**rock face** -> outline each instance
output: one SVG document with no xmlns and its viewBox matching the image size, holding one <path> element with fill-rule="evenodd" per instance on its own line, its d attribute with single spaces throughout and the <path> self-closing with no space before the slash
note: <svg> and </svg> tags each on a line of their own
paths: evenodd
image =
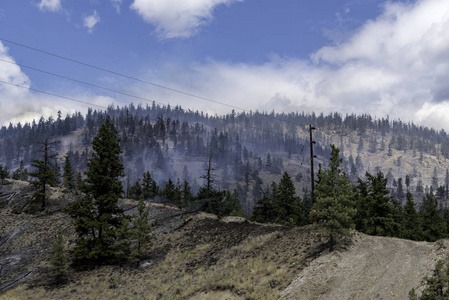
<svg viewBox="0 0 449 300">
<path fill-rule="evenodd" d="M 354 242 L 347 251 L 336 252 L 321 256 L 315 260 L 307 267 L 299 275 L 281 295 L 280 299 L 285 300 L 299 299 L 303 300 L 314 299 L 326 299 L 339 300 L 358 299 L 362 300 L 373 299 L 408 299 L 408 292 L 413 288 L 419 287 L 423 277 L 430 274 L 434 267 L 435 263 L 438 259 L 447 257 L 449 241 L 440 241 L 436 243 L 417 242 L 395 238 L 377 237 L 358 234 L 354 237 Z"/>
</svg>

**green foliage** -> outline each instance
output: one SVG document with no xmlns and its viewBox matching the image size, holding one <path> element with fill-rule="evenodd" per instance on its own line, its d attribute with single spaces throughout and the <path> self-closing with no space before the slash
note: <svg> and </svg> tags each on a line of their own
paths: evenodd
<svg viewBox="0 0 449 300">
<path fill-rule="evenodd" d="M 417 240 L 422 240 L 422 233 L 420 219 L 418 214 L 415 208 L 415 205 L 412 194 L 408 191 L 406 197 L 407 198 L 406 203 L 403 209 L 403 216 L 402 233 L 401 237 L 406 239 Z"/>
<path fill-rule="evenodd" d="M 64 240 L 61 227 L 58 227 L 57 231 L 54 235 L 49 257 L 50 265 L 50 269 L 49 267 L 50 272 L 49 276 L 52 284 L 58 285 L 66 282 L 67 278 L 67 264 L 68 260 L 65 253 Z"/>
<path fill-rule="evenodd" d="M 245 215 L 238 198 L 238 194 L 236 190 L 234 190 L 232 194 L 230 191 L 226 191 L 224 197 L 221 214 L 224 216 L 234 216 L 245 217 Z"/>
<path fill-rule="evenodd" d="M 150 172 L 147 172 L 143 174 L 142 187 L 142 195 L 144 199 L 152 199 L 158 195 L 159 193 L 159 189 L 156 183 L 152 178 Z"/>
<path fill-rule="evenodd" d="M 4 179 L 9 178 L 9 170 L 7 166 L 4 166 L 0 164 L 0 185 L 3 185 L 4 183 Z"/>
<path fill-rule="evenodd" d="M 56 160 L 56 154 L 51 152 L 51 147 L 55 145 L 57 142 L 49 143 L 47 139 L 40 143 L 42 146 L 41 152 L 42 152 L 42 160 L 32 160 L 32 165 L 35 169 L 35 171 L 28 174 L 37 179 L 32 182 L 36 188 L 36 192 L 34 194 L 34 198 L 30 200 L 31 210 L 38 209 L 45 210 L 46 206 L 46 189 L 47 185 L 54 186 L 58 186 L 58 174 Z"/>
<path fill-rule="evenodd" d="M 316 216 L 318 224 L 322 227 L 324 231 L 330 233 L 330 240 L 331 248 L 336 244 L 341 237 L 350 235 L 350 229 L 355 227 L 353 219 L 357 212 L 354 201 L 356 194 L 353 187 L 340 167 L 342 160 L 339 156 L 339 149 L 332 145 L 331 146 L 332 151 L 328 170 L 324 170 L 320 169 L 318 175 L 318 182 L 315 191 L 315 202 L 313 206 Z"/>
<path fill-rule="evenodd" d="M 28 179 L 28 171 L 24 166 L 24 164 L 23 159 L 20 163 L 20 167 L 15 170 L 12 175 L 12 179 L 24 181 L 27 181 Z"/>
<path fill-rule="evenodd" d="M 292 181 L 288 173 L 286 171 L 282 177 L 273 196 L 274 200 L 274 207 L 277 213 L 277 223 L 284 224 L 299 224 L 300 222 L 299 217 L 300 219 L 299 210 L 300 210 L 299 203 L 299 198 L 295 196 L 296 191 Z"/>
<path fill-rule="evenodd" d="M 426 276 L 423 280 L 423 284 L 425 288 L 419 298 L 413 288 L 409 293 L 409 300 L 448 300 L 449 298 L 449 265 L 442 260 L 438 260 L 435 266 L 435 268 L 431 277 Z"/>
<path fill-rule="evenodd" d="M 419 214 L 421 221 L 421 227 L 423 232 L 423 236 L 424 240 L 429 241 L 435 241 L 444 237 L 447 232 L 445 223 L 441 215 L 441 211 L 438 207 L 438 202 L 436 198 L 429 194 L 427 194 L 420 208 Z"/>
<path fill-rule="evenodd" d="M 76 186 L 75 182 L 74 173 L 69 157 L 66 155 L 65 157 L 64 155 L 65 161 L 65 163 L 63 169 L 63 186 L 70 190 L 74 190 Z"/>
<path fill-rule="evenodd" d="M 129 253 L 129 245 L 126 241 L 127 224 L 129 219 L 118 205 L 118 198 L 123 194 L 123 188 L 119 178 L 123 176 L 123 166 L 120 161 L 119 156 L 121 152 L 117 132 L 111 120 L 107 119 L 100 128 L 97 136 L 93 139 L 92 146 L 93 150 L 92 157 L 88 163 L 87 177 L 82 187 L 85 196 L 69 205 L 66 212 L 75 219 L 75 228 L 78 235 L 77 245 L 73 251 L 76 265 L 91 267 L 97 264 L 114 263 Z"/>
<path fill-rule="evenodd" d="M 137 200 L 141 198 L 142 196 L 142 187 L 140 183 L 140 179 L 138 179 L 133 186 L 129 189 L 128 198 Z"/>
<path fill-rule="evenodd" d="M 138 213 L 133 215 L 132 222 L 131 239 L 135 241 L 135 245 L 133 251 L 135 257 L 139 257 L 142 255 L 143 251 L 148 244 L 151 240 L 151 235 L 152 227 L 149 221 L 149 207 L 145 203 L 141 197 L 137 207 Z"/>
<path fill-rule="evenodd" d="M 175 185 L 171 179 L 169 179 L 165 185 L 164 189 L 161 190 L 160 194 L 165 197 L 168 201 L 176 204 L 179 205 L 181 201 L 182 197 L 182 193 L 178 186 Z"/>
<path fill-rule="evenodd" d="M 254 209 L 251 219 L 258 222 L 264 222 L 284 224 L 295 225 L 304 225 L 308 223 L 308 213 L 305 212 L 310 210 L 310 205 L 308 200 L 301 201 L 301 199 L 295 195 L 296 191 L 290 176 L 286 171 L 278 184 L 277 185 L 274 181 L 271 186 L 271 191 L 258 200 Z"/>
<path fill-rule="evenodd" d="M 398 214 L 400 214 L 396 209 L 392 198 L 387 196 L 389 192 L 386 187 L 387 185 L 387 180 L 381 172 L 379 172 L 376 177 L 366 172 L 366 181 L 359 179 L 357 205 L 356 229 L 367 234 L 385 236 L 396 236 L 400 231 L 401 225 L 398 221 Z"/>
<path fill-rule="evenodd" d="M 277 214 L 276 213 L 273 202 L 273 198 L 268 196 L 264 196 L 258 200 L 255 207 L 254 207 L 252 215 L 251 220 L 262 223 L 268 222 L 269 223 L 274 223 L 276 219 Z"/>
</svg>

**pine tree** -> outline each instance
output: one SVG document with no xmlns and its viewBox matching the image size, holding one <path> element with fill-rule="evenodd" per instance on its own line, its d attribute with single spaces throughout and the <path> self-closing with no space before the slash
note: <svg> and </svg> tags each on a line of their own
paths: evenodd
<svg viewBox="0 0 449 300">
<path fill-rule="evenodd" d="M 4 166 L 0 164 L 0 185 L 3 185 L 4 183 L 4 179 L 9 178 L 9 170 L 7 166 Z"/>
<path fill-rule="evenodd" d="M 422 205 L 420 209 L 419 214 L 421 220 L 423 235 L 424 240 L 429 241 L 435 241 L 442 238 L 446 236 L 446 227 L 444 222 L 442 218 L 440 209 L 438 209 L 438 203 L 436 199 L 431 194 L 427 194 L 423 201 Z"/>
<path fill-rule="evenodd" d="M 92 141 L 92 157 L 89 161 L 83 191 L 85 196 L 71 204 L 67 210 L 68 214 L 75 219 L 75 228 L 78 235 L 77 244 L 73 252 L 75 263 L 81 266 L 91 267 L 97 264 L 112 263 L 129 251 L 126 243 L 120 243 L 124 238 L 124 225 L 128 220 L 123 211 L 118 205 L 118 199 L 123 193 L 123 187 L 119 179 L 123 174 L 124 169 L 119 158 L 121 152 L 119 143 L 118 132 L 108 117 L 100 128 L 97 136 Z"/>
<path fill-rule="evenodd" d="M 357 214 L 354 205 L 355 192 L 353 187 L 349 182 L 346 176 L 339 167 L 343 160 L 339 156 L 339 149 L 331 144 L 331 156 L 328 170 L 320 169 L 318 175 L 318 182 L 315 191 L 315 202 L 313 208 L 316 213 L 317 220 L 324 230 L 330 234 L 330 244 L 331 250 L 342 236 L 350 236 L 350 229 L 355 227 L 353 217 Z"/>
<path fill-rule="evenodd" d="M 150 172 L 147 172 L 143 174 L 142 187 L 142 195 L 145 200 L 148 199 L 152 199 L 158 195 L 159 193 L 159 188 L 156 183 L 152 178 Z"/>
<path fill-rule="evenodd" d="M 23 160 L 21 160 L 19 168 L 14 171 L 12 175 L 12 179 L 24 181 L 27 181 L 28 179 L 28 170 L 25 168 Z"/>
<path fill-rule="evenodd" d="M 225 194 L 222 206 L 223 206 L 222 211 L 222 215 L 225 216 L 234 216 L 245 217 L 245 215 L 238 198 L 238 194 L 236 190 L 234 190 L 232 194 L 230 191 L 226 191 Z"/>
<path fill-rule="evenodd" d="M 51 148 L 55 146 L 59 142 L 49 142 L 46 138 L 45 141 L 38 143 L 43 147 L 38 151 L 42 153 L 42 159 L 38 160 L 36 159 L 32 160 L 32 165 L 35 169 L 35 171 L 30 173 L 30 176 L 34 177 L 38 180 L 33 181 L 33 183 L 37 189 L 34 195 L 34 199 L 30 200 L 30 203 L 33 205 L 32 210 L 38 207 L 33 206 L 40 206 L 40 210 L 44 210 L 46 207 L 46 197 L 47 185 L 54 186 L 58 185 L 58 178 L 57 165 L 55 161 L 57 154 L 53 152 Z"/>
<path fill-rule="evenodd" d="M 76 189 L 74 188 L 76 187 L 75 182 L 74 173 L 70 160 L 68 155 L 64 156 L 65 159 L 65 163 L 63 169 L 63 186 L 70 190 Z"/>
<path fill-rule="evenodd" d="M 403 218 L 402 233 L 401 237 L 406 239 L 417 240 L 421 240 L 422 236 L 421 227 L 419 216 L 415 208 L 415 204 L 413 199 L 413 195 L 409 192 L 407 192 L 406 199 L 406 203 L 403 210 Z"/>
<path fill-rule="evenodd" d="M 128 198 L 138 200 L 142 197 L 142 187 L 140 183 L 140 182 L 139 178 L 135 183 L 129 190 Z"/>
<path fill-rule="evenodd" d="M 434 192 L 435 191 L 438 189 L 438 174 L 437 169 L 438 168 L 434 167 L 432 179 L 431 186 Z"/>
<path fill-rule="evenodd" d="M 366 181 L 359 180 L 358 190 L 359 194 L 357 198 L 357 211 L 358 213 L 356 218 L 357 230 L 371 235 L 390 236 L 397 236 L 400 231 L 401 225 L 396 221 L 397 217 L 397 213 L 392 198 L 387 196 L 390 193 L 386 187 L 387 181 L 382 172 L 378 172 L 376 176 L 366 173 Z"/>
<path fill-rule="evenodd" d="M 50 265 L 50 272 L 49 276 L 53 284 L 58 285 L 64 283 L 67 279 L 67 263 L 68 259 L 65 253 L 64 240 L 61 227 L 58 227 L 57 231 L 54 236 L 49 257 Z"/>
<path fill-rule="evenodd" d="M 277 212 L 277 222 L 281 224 L 299 224 L 301 220 L 299 220 L 300 215 L 299 212 L 299 198 L 294 196 L 296 192 L 292 181 L 288 173 L 285 172 L 279 183 L 276 194 L 274 196 L 274 202 L 275 208 Z"/>
<path fill-rule="evenodd" d="M 139 201 L 137 208 L 138 212 L 133 215 L 132 222 L 133 227 L 131 233 L 131 237 L 135 242 L 134 252 L 134 256 L 140 257 L 142 255 L 144 248 L 148 245 L 151 240 L 151 235 L 152 227 L 149 221 L 149 207 L 145 203 L 142 197 Z"/>
<path fill-rule="evenodd" d="M 449 265 L 442 260 L 438 260 L 436 264 L 431 277 L 426 276 L 423 280 L 423 283 L 425 287 L 420 297 L 416 295 L 415 289 L 412 289 L 409 293 L 409 299 L 412 300 L 449 300 Z"/>
</svg>

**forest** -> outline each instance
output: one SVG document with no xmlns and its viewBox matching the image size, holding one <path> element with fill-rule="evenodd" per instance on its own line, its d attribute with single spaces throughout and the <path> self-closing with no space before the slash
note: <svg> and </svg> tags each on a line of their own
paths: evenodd
<svg viewBox="0 0 449 300">
<path fill-rule="evenodd" d="M 143 197 L 146 201 L 171 203 L 191 209 L 201 209 L 221 215 L 235 214 L 249 217 L 262 222 L 305 224 L 312 222 L 310 186 L 310 146 L 308 124 L 318 128 L 314 133 L 314 153 L 319 187 L 320 176 L 331 162 L 332 144 L 339 151 L 341 174 L 347 179 L 358 200 L 379 193 L 380 197 L 369 201 L 385 202 L 382 209 L 395 221 L 384 228 L 364 229 L 367 225 L 362 215 L 354 216 L 358 229 L 373 234 L 403 236 L 408 234 L 400 231 L 401 226 L 406 229 L 404 213 L 419 212 L 422 223 L 427 205 L 434 206 L 443 223 L 449 221 L 446 206 L 448 196 L 449 174 L 447 169 L 431 165 L 425 161 L 432 157 L 445 162 L 449 155 L 449 138 L 445 132 L 386 118 L 374 119 L 368 115 L 315 114 L 297 113 L 234 112 L 221 116 L 153 103 L 145 106 L 109 107 L 106 111 L 89 110 L 85 116 L 78 112 L 63 117 L 60 113 L 55 117 L 23 124 L 11 124 L 0 129 L 0 150 L 1 177 L 33 181 L 45 151 L 58 178 L 52 183 L 78 189 L 84 182 L 88 163 L 92 156 L 92 142 L 104 120 L 109 119 L 117 130 L 121 149 L 120 161 L 124 166 L 124 176 L 120 179 L 124 187 L 123 197 L 138 199 Z M 392 165 L 373 165 L 369 155 L 381 155 L 393 161 Z M 431 240 L 440 234 L 427 235 L 423 233 L 413 238 Z M 67 165 L 73 174 L 71 180 L 67 179 Z M 412 163 L 407 157 L 413 158 L 413 167 L 401 167 Z M 214 201 L 197 201 L 206 198 Z M 424 172 L 433 173 L 426 177 Z"/>
</svg>

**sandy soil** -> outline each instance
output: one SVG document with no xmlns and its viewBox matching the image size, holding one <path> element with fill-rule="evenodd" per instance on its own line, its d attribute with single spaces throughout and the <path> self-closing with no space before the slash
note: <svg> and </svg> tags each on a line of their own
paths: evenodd
<svg viewBox="0 0 449 300">
<path fill-rule="evenodd" d="M 321 256 L 309 264 L 281 295 L 280 299 L 285 300 L 299 299 L 304 300 L 313 299 L 352 300 L 359 299 L 408 299 L 408 292 L 413 288 L 419 287 L 422 278 L 433 270 L 436 261 L 447 256 L 449 241 L 440 241 L 436 243 L 418 242 L 394 238 L 378 237 L 357 234 L 354 238 L 354 244 L 346 251 L 339 251 Z"/>
</svg>

